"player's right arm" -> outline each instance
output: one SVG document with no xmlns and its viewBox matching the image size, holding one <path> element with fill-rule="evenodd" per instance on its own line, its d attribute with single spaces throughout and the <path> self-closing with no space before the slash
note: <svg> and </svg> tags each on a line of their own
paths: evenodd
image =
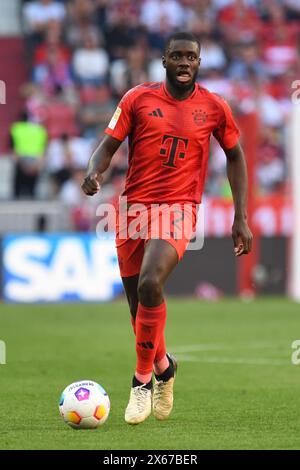
<svg viewBox="0 0 300 470">
<path fill-rule="evenodd" d="M 90 158 L 86 175 L 83 183 L 81 186 L 85 194 L 91 196 L 97 193 L 103 180 L 102 174 L 109 166 L 112 158 L 122 142 L 130 133 L 132 129 L 132 114 L 133 116 L 132 105 L 133 100 L 132 93 L 133 89 L 124 95 L 109 123 L 105 131 L 105 136 Z"/>
<path fill-rule="evenodd" d="M 105 135 L 103 139 L 92 155 L 89 161 L 86 176 L 81 186 L 83 192 L 87 195 L 92 196 L 97 193 L 100 189 L 101 184 L 103 180 L 102 174 L 106 171 L 110 164 L 112 157 L 119 147 L 121 143 L 121 141 L 109 135 Z"/>
</svg>

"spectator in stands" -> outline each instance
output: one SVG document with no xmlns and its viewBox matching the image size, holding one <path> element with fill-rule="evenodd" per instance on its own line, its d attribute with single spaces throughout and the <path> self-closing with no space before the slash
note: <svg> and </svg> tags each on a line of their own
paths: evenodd
<svg viewBox="0 0 300 470">
<path fill-rule="evenodd" d="M 111 84 L 114 95 L 119 98 L 121 96 L 129 89 L 136 86 L 141 83 L 148 81 L 148 67 L 149 63 L 147 59 L 146 50 L 138 45 L 136 45 L 127 50 L 127 60 L 119 60 L 114 62 L 111 68 Z"/>
<path fill-rule="evenodd" d="M 136 31 L 137 25 L 133 26 L 130 23 L 127 16 L 121 11 L 117 11 L 113 16 L 108 23 L 105 34 L 108 53 L 112 61 L 119 59 L 125 59 L 128 49 L 134 45 L 135 41 Z"/>
<path fill-rule="evenodd" d="M 300 0 L 113 0 L 37 0 L 27 1 L 23 8 L 24 29 L 31 42 L 30 54 L 34 62 L 29 72 L 34 78 L 34 83 L 26 85 L 23 90 L 30 119 L 45 126 L 49 136 L 46 170 L 53 180 L 57 177 L 57 192 L 70 179 L 62 194 L 75 194 L 76 172 L 87 152 L 86 148 L 102 133 L 115 109 L 115 100 L 129 88 L 144 81 L 163 81 L 165 72 L 161 64 L 162 49 L 167 35 L 177 29 L 186 28 L 195 34 L 202 42 L 202 60 L 199 79 L 201 85 L 224 96 L 230 103 L 236 113 L 258 112 L 263 129 L 280 129 L 281 136 L 290 112 L 290 84 L 299 78 L 300 62 L 298 49 L 299 43 Z M 260 155 L 266 152 L 266 157 L 260 157 L 257 172 L 257 180 L 260 192 L 266 193 L 278 189 L 286 175 L 283 149 L 279 157 L 271 143 L 260 144 Z M 223 184 L 227 169 L 213 150 L 207 190 L 214 195 L 227 196 L 227 188 Z M 78 211 L 75 226 L 78 230 L 91 225 L 88 211 Z M 107 186 L 103 194 L 109 199 L 114 196 L 115 177 L 113 172 L 107 176 Z M 77 87 L 70 85 L 76 80 Z M 73 156 L 78 163 L 74 165 Z"/>
<path fill-rule="evenodd" d="M 49 138 L 56 138 L 60 136 L 64 133 L 70 136 L 78 135 L 77 108 L 77 103 L 73 101 L 73 96 L 70 97 L 60 85 L 57 85 L 53 96 L 49 97 L 45 103 L 41 105 L 41 110 L 36 109 L 36 113 L 40 115 L 41 121 L 45 126 L 48 132 Z"/>
<path fill-rule="evenodd" d="M 43 123 L 45 117 L 45 113 L 44 111 L 47 104 L 47 98 L 40 88 L 40 86 L 32 82 L 30 82 L 23 85 L 20 90 L 20 94 L 25 101 L 25 108 L 28 114 L 30 121 L 38 123 Z"/>
<path fill-rule="evenodd" d="M 206 15 L 195 16 L 190 19 L 187 24 L 187 28 L 196 36 L 200 39 L 202 37 L 210 36 L 218 41 L 221 48 L 220 31 L 216 27 L 216 22 L 213 15 L 206 14 Z"/>
<path fill-rule="evenodd" d="M 27 53 L 30 60 L 34 52 L 35 47 L 42 42 L 44 35 L 47 30 L 48 26 L 51 21 L 57 21 L 62 23 L 65 17 L 66 13 L 65 7 L 63 3 L 53 0 L 38 0 L 34 1 L 30 1 L 23 6 L 23 12 L 24 26 L 26 37 L 27 37 L 26 46 Z"/>
<path fill-rule="evenodd" d="M 257 162 L 257 166 L 256 170 L 257 174 L 259 188 L 261 194 L 270 194 L 271 192 L 275 192 L 281 189 L 286 175 L 286 171 L 284 159 L 284 146 L 282 134 L 279 127 L 264 126 L 262 133 L 261 140 L 258 147 Z"/>
<path fill-rule="evenodd" d="M 187 2 L 190 9 L 194 14 L 195 15 L 189 15 L 195 18 L 200 19 L 205 21 L 209 20 L 211 22 L 215 23 L 216 18 L 217 14 L 217 8 L 213 0 L 203 0 L 200 2 L 196 0 L 183 0 L 182 4 L 183 2 L 184 6 L 186 1 Z M 222 7 L 226 6 L 225 3 Z"/>
<path fill-rule="evenodd" d="M 76 82 L 82 85 L 89 85 L 87 84 L 98 86 L 103 84 L 106 82 L 108 73 L 109 59 L 108 55 L 104 48 L 99 45 L 97 37 L 92 33 L 90 33 L 85 36 L 83 46 L 82 48 L 75 51 L 73 58 L 73 70 Z"/>
<path fill-rule="evenodd" d="M 46 31 L 44 40 L 36 49 L 34 53 L 34 61 L 33 65 L 36 66 L 45 63 L 47 59 L 48 51 L 53 49 L 57 50 L 60 60 L 64 60 L 67 64 L 70 60 L 71 56 L 69 48 L 65 45 L 62 39 L 62 26 L 60 22 L 52 20 L 50 21 Z"/>
<path fill-rule="evenodd" d="M 110 4 L 109 0 L 94 0 L 95 8 L 95 15 L 96 21 L 100 29 L 106 29 L 107 25 L 108 5 Z"/>
<path fill-rule="evenodd" d="M 235 80 L 241 80 L 250 81 L 253 75 L 261 79 L 266 79 L 266 69 L 262 61 L 259 56 L 257 43 L 254 41 L 243 43 L 238 45 L 237 49 L 236 56 L 233 60 L 229 68 L 228 73 L 229 77 Z"/>
<path fill-rule="evenodd" d="M 86 166 L 92 152 L 93 142 L 81 136 L 75 136 L 71 137 L 66 134 L 62 134 L 61 137 L 50 140 L 47 150 L 45 166 L 51 179 L 52 185 L 52 194 L 53 196 L 57 195 L 63 183 L 67 181 L 75 170 L 80 169 Z"/>
<path fill-rule="evenodd" d="M 256 169 L 258 181 L 258 185 L 260 189 L 260 194 L 268 194 L 273 193 L 280 190 L 284 182 L 285 176 L 285 169 L 284 162 L 280 159 L 267 154 L 264 154 L 260 162 L 257 166 Z"/>
<path fill-rule="evenodd" d="M 69 142 L 70 142 L 69 135 L 63 134 L 58 138 L 50 139 L 46 154 L 46 159 L 45 166 L 51 181 L 51 195 L 55 197 L 59 192 L 62 185 L 65 182 L 71 177 L 72 163 L 72 159 L 70 147 Z"/>
<path fill-rule="evenodd" d="M 79 119 L 79 124 L 82 130 L 82 134 L 85 138 L 94 140 L 98 138 L 107 126 L 115 109 L 116 104 L 111 95 L 111 91 L 109 87 L 105 85 L 98 87 L 92 87 L 88 86 L 82 87 L 81 92 L 80 90 L 81 105 L 78 117 Z"/>
<path fill-rule="evenodd" d="M 255 40 L 260 29 L 261 22 L 256 9 L 248 5 L 246 0 L 235 0 L 224 8 L 220 10 L 217 20 L 220 26 L 222 34 L 227 42 L 232 44 L 246 41 Z"/>
<path fill-rule="evenodd" d="M 33 70 L 33 81 L 41 86 L 41 89 L 49 96 L 53 96 L 58 86 L 63 89 L 72 86 L 72 82 L 71 77 L 69 63 L 59 52 L 58 48 L 54 47 L 48 48 L 44 62 L 41 63 L 35 66 Z"/>
<path fill-rule="evenodd" d="M 256 98 L 256 109 L 259 115 L 261 122 L 264 126 L 275 127 L 279 128 L 284 126 L 286 120 L 291 108 L 291 101 L 287 97 L 283 98 L 277 97 L 272 95 L 272 90 L 270 87 L 268 82 L 257 83 L 255 90 Z"/>
<path fill-rule="evenodd" d="M 85 173 L 85 168 L 78 168 L 71 171 L 70 178 L 63 183 L 61 189 L 59 193 L 59 199 L 63 202 L 73 207 L 78 206 L 82 203 L 85 198 L 82 194 L 80 185 Z"/>
<path fill-rule="evenodd" d="M 99 42 L 103 40 L 103 36 L 97 24 L 96 10 L 97 4 L 97 0 L 76 0 L 68 3 L 68 15 L 65 27 L 65 36 L 68 44 L 74 49 L 82 47 L 85 37 L 92 34 L 96 37 Z"/>
<path fill-rule="evenodd" d="M 282 5 L 275 2 L 271 2 L 268 8 L 268 20 L 263 27 L 260 37 L 263 45 L 262 50 L 263 59 L 268 73 L 275 76 L 279 75 L 283 75 L 288 72 L 289 68 L 294 66 L 298 57 L 297 50 L 300 33 L 300 23 L 295 21 L 287 22 L 286 13 Z"/>
<path fill-rule="evenodd" d="M 175 29 L 181 28 L 184 23 L 185 11 L 177 0 L 145 0 L 141 5 L 141 9 L 140 20 L 143 25 L 145 25 L 150 32 L 156 31 L 160 22 L 161 18 L 164 17 L 166 22 L 166 26 L 169 32 Z"/>
<path fill-rule="evenodd" d="M 94 17 L 96 7 L 95 2 L 94 0 L 73 0 L 70 2 L 68 2 L 68 16 L 70 21 L 75 23 L 81 20 L 82 19 L 86 19 L 92 22 Z"/>
<path fill-rule="evenodd" d="M 47 133 L 45 129 L 42 125 L 30 122 L 27 113 L 23 111 L 20 121 L 13 123 L 11 127 L 11 139 L 13 154 L 15 161 L 14 194 L 14 198 L 34 198 L 37 181 L 43 167 L 43 158 L 46 150 L 47 140 Z"/>
<path fill-rule="evenodd" d="M 59 192 L 59 200 L 71 208 L 71 219 L 74 230 L 82 232 L 89 231 L 93 228 L 93 222 L 95 219 L 95 210 L 96 212 L 95 201 L 83 195 L 80 184 L 85 173 L 85 168 L 77 168 L 72 171 L 69 179 L 64 182 Z"/>
<path fill-rule="evenodd" d="M 284 4 L 285 8 L 286 6 L 287 17 L 288 19 L 293 20 L 300 20 L 300 4 L 299 0 L 283 0 Z"/>
<path fill-rule="evenodd" d="M 54 20 L 62 22 L 66 14 L 65 7 L 61 2 L 53 0 L 34 0 L 36 1 L 31 1 L 25 4 L 23 8 L 23 12 L 25 29 L 30 33 L 41 33 L 45 32 L 48 26 L 50 21 Z"/>
<path fill-rule="evenodd" d="M 208 181 L 208 185 L 206 193 L 210 195 L 210 196 L 219 197 L 223 199 L 232 199 L 232 194 L 231 190 L 230 185 L 227 178 L 226 177 L 226 173 L 223 172 L 221 173 L 212 172 L 209 176 Z"/>
<path fill-rule="evenodd" d="M 227 64 L 227 60 L 224 52 L 220 44 L 217 43 L 210 34 L 204 34 L 200 36 L 201 46 L 201 68 L 203 73 L 208 69 L 224 70 Z"/>
<path fill-rule="evenodd" d="M 225 97 L 226 95 L 226 99 L 230 101 L 234 96 L 234 84 L 229 78 L 224 76 L 224 75 L 220 70 L 216 69 L 209 69 L 204 72 L 200 81 L 201 85 L 206 88 L 210 91 L 221 95 Z M 201 68 L 200 71 L 201 74 Z"/>
<path fill-rule="evenodd" d="M 168 33 L 167 32 L 168 30 L 165 23 L 165 19 L 166 18 L 162 17 L 159 22 L 158 27 L 156 30 L 151 32 L 147 31 L 147 45 L 149 49 L 149 58 L 154 57 L 159 59 L 160 61 L 164 47 L 165 41 L 167 37 Z"/>
<path fill-rule="evenodd" d="M 96 25 L 91 22 L 88 18 L 81 18 L 75 23 L 71 23 L 66 29 L 65 35 L 67 44 L 71 49 L 76 50 L 82 47 L 84 42 L 84 38 L 90 35 L 92 35 L 97 38 L 97 41 L 99 42 L 104 39 L 101 32 Z"/>
</svg>

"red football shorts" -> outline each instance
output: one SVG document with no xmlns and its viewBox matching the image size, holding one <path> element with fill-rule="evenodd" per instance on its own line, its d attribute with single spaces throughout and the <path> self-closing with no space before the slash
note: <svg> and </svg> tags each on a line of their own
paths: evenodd
<svg viewBox="0 0 300 470">
<path fill-rule="evenodd" d="M 117 253 L 120 271 L 122 277 L 128 277 L 139 274 L 144 254 L 145 244 L 151 239 L 159 239 L 164 240 L 171 244 L 176 250 L 179 262 L 181 260 L 188 245 L 195 232 L 197 216 L 197 205 L 189 203 L 178 203 L 176 204 L 164 204 L 157 206 L 148 206 L 133 204 L 125 211 L 117 211 L 116 230 L 116 243 Z"/>
</svg>

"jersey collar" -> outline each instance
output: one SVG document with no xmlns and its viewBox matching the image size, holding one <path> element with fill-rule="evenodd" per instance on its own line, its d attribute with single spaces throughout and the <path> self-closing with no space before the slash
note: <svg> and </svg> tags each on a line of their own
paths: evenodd
<svg viewBox="0 0 300 470">
<path fill-rule="evenodd" d="M 165 80 L 162 84 L 164 94 L 173 101 L 179 102 L 185 102 L 191 100 L 195 96 L 197 87 L 198 85 L 196 81 L 194 89 L 190 96 L 183 100 L 179 100 L 173 97 L 168 91 L 166 86 L 166 82 Z"/>
</svg>

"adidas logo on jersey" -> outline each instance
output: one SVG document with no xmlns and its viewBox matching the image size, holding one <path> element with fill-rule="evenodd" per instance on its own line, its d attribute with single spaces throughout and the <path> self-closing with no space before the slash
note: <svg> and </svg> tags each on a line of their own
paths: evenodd
<svg viewBox="0 0 300 470">
<path fill-rule="evenodd" d="M 162 118 L 163 116 L 163 114 L 161 110 L 159 109 L 161 108 L 158 108 L 147 115 L 151 116 L 160 117 Z"/>
</svg>

